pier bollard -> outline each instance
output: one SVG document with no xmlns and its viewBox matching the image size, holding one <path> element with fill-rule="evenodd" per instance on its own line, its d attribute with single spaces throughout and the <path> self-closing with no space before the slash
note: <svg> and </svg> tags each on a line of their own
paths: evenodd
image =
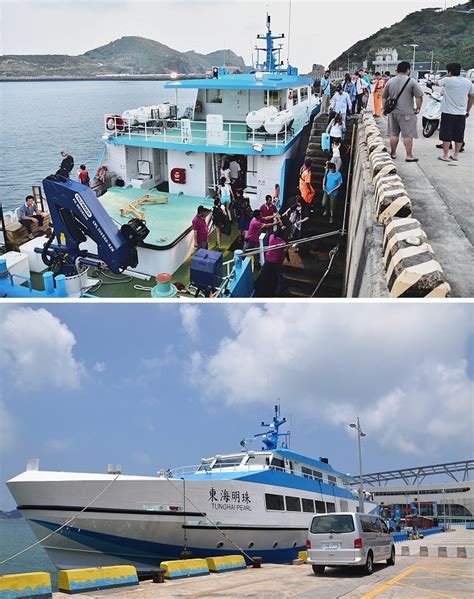
<svg viewBox="0 0 474 599">
<path fill-rule="evenodd" d="M 410 550 L 409 546 L 402 546 L 401 549 L 401 555 L 404 556 L 409 556 L 410 554 Z"/>
<path fill-rule="evenodd" d="M 420 557 L 428 557 L 429 555 L 429 551 L 427 546 L 420 546 Z"/>
<path fill-rule="evenodd" d="M 164 583 L 165 581 L 165 570 L 161 568 L 159 568 L 152 571 L 152 582 L 155 583 Z"/>
<path fill-rule="evenodd" d="M 467 552 L 466 547 L 457 547 L 457 557 L 460 558 L 467 558 Z"/>
<path fill-rule="evenodd" d="M 447 547 L 443 546 L 439 546 L 438 549 L 438 557 L 447 557 Z"/>
<path fill-rule="evenodd" d="M 252 567 L 255 568 L 261 568 L 262 560 L 263 562 L 262 557 L 256 557 L 252 558 Z"/>
</svg>

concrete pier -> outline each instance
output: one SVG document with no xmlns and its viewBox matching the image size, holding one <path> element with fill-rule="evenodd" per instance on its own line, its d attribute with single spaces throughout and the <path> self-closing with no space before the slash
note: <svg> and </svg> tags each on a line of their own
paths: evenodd
<svg viewBox="0 0 474 599">
<path fill-rule="evenodd" d="M 138 586 L 106 591 L 83 592 L 80 596 L 90 599 L 99 599 L 110 597 L 123 599 L 214 598 L 238 599 L 243 597 L 282 599 L 290 598 L 309 599 L 373 599 L 406 598 L 435 596 L 442 597 L 474 597 L 473 587 L 474 551 L 474 532 L 463 527 L 457 527 L 451 531 L 414 541 L 407 541 L 397 544 L 397 554 L 403 546 L 410 546 L 410 555 L 406 557 L 397 556 L 395 566 L 388 566 L 385 562 L 375 563 L 372 576 L 365 576 L 356 568 L 328 568 L 323 576 L 315 576 L 310 565 L 286 565 L 264 564 L 261 569 L 248 568 L 240 571 L 226 572 L 201 577 L 166 581 L 163 585 L 145 581 Z M 439 547 L 447 547 L 447 557 L 419 557 L 419 546 L 429 547 L 429 556 L 437 556 Z M 458 547 L 466 547 L 466 558 L 456 558 Z M 54 593 L 54 599 L 66 599 L 66 594 Z"/>
</svg>

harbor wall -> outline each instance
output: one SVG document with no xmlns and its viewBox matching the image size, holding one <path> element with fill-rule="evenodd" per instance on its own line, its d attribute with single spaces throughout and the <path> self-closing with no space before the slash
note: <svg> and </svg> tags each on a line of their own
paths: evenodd
<svg viewBox="0 0 474 599">
<path fill-rule="evenodd" d="M 382 256 L 383 226 L 377 223 L 375 209 L 375 200 L 370 169 L 368 152 L 365 142 L 365 132 L 363 126 L 359 126 L 356 137 L 352 181 L 349 218 L 348 223 L 347 251 L 343 295 L 347 297 L 388 297 L 388 289 L 386 284 Z"/>
</svg>

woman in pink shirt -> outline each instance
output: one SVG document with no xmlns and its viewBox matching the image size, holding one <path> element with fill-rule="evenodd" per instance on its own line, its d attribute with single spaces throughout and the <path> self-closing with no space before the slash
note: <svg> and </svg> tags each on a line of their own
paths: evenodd
<svg viewBox="0 0 474 599">
<path fill-rule="evenodd" d="M 265 262 L 261 272 L 255 284 L 255 297 L 276 297 L 284 287 L 283 267 L 286 251 L 285 228 L 282 226 L 278 226 L 276 232 L 272 233 L 269 240 L 268 249 L 265 254 Z"/>
<path fill-rule="evenodd" d="M 252 220 L 250 221 L 249 228 L 246 234 L 243 250 L 246 251 L 258 248 L 259 246 L 259 236 L 263 228 L 272 228 L 277 221 L 273 220 L 269 222 L 264 222 L 262 218 L 260 210 L 254 210 L 252 214 Z M 256 255 L 254 255 L 254 266 L 259 269 L 259 262 Z"/>
</svg>

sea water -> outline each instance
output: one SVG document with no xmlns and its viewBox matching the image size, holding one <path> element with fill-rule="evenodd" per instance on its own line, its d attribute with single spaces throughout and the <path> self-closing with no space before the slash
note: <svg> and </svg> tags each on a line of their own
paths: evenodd
<svg viewBox="0 0 474 599">
<path fill-rule="evenodd" d="M 19 552 L 28 547 L 37 541 L 30 528 L 24 520 L 0 520 L 0 562 Z M 57 572 L 55 567 L 49 559 L 44 549 L 39 545 L 10 561 L 0 566 L 0 575 L 18 573 L 38 571 L 45 571 L 52 574 L 54 586 L 56 586 Z"/>
<path fill-rule="evenodd" d="M 76 172 L 80 164 L 85 163 L 92 177 L 102 145 L 100 138 L 104 131 L 104 114 L 121 114 L 126 109 L 169 101 L 175 103 L 176 91 L 164 89 L 164 81 L 57 81 L 51 82 L 0 82 L 0 132 L 1 146 L 0 175 L 0 202 L 5 210 L 18 207 L 30 193 L 32 184 L 40 184 L 43 178 L 57 170 L 61 161 L 60 150 L 66 150 L 74 156 L 75 164 L 72 176 L 76 178 Z M 179 92 L 178 105 L 186 105 L 192 97 L 192 92 L 185 90 Z"/>
</svg>

